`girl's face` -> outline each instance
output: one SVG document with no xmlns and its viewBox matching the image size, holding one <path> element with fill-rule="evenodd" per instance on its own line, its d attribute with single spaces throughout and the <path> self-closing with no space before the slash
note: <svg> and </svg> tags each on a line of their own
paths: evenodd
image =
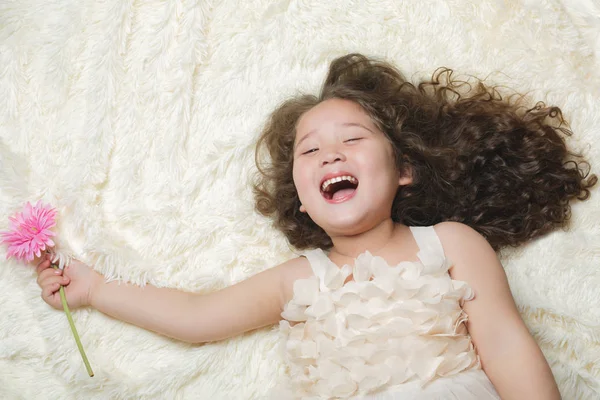
<svg viewBox="0 0 600 400">
<path fill-rule="evenodd" d="M 304 114 L 297 123 L 294 152 L 293 179 L 302 205 L 301 211 L 306 212 L 329 236 L 348 235 L 355 235 L 371 229 L 390 217 L 392 204 L 399 185 L 408 184 L 412 181 L 410 177 L 401 177 L 396 169 L 392 147 L 388 140 L 359 105 L 349 100 L 337 99 L 329 99 L 319 104 Z"/>
</svg>

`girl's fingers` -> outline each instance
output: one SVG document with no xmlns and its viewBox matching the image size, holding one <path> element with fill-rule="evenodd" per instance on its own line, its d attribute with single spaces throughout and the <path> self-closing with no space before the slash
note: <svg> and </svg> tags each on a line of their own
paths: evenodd
<svg viewBox="0 0 600 400">
<path fill-rule="evenodd" d="M 36 272 L 39 274 L 44 270 L 50 267 L 51 265 L 51 264 L 50 260 L 45 260 L 41 262 L 40 262 L 36 269 Z"/>
<path fill-rule="evenodd" d="M 69 282 L 68 278 L 61 276 L 51 276 L 43 280 L 40 285 L 42 288 L 42 298 L 51 305 L 54 296 L 59 290 L 61 285 L 67 285 Z"/>
<path fill-rule="evenodd" d="M 38 285 L 42 286 L 44 281 L 50 277 L 62 276 L 62 271 L 59 269 L 48 268 L 46 269 L 41 271 L 38 275 L 37 281 Z"/>
<path fill-rule="evenodd" d="M 39 284 L 43 287 L 42 288 L 47 286 L 50 285 L 57 284 L 66 285 L 68 281 L 69 280 L 65 277 L 61 276 L 50 276 L 43 279 Z"/>
<path fill-rule="evenodd" d="M 59 291 L 60 287 L 60 283 L 56 282 L 54 283 L 50 283 L 42 287 L 42 297 L 46 302 L 51 303 L 52 299 L 52 298 L 57 291 Z"/>
</svg>

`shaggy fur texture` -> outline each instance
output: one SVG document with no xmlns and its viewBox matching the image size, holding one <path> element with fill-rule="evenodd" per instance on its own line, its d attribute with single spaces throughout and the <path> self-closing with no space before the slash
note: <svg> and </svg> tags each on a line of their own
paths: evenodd
<svg viewBox="0 0 600 400">
<path fill-rule="evenodd" d="M 597 163 L 600 158 L 600 61 L 600 7 L 592 0 L 569 1 L 431 0 L 416 2 L 385 1 L 155 1 L 109 0 L 57 1 L 23 0 L 0 3 L 0 230 L 8 227 L 7 217 L 27 202 L 42 198 L 59 209 L 58 242 L 62 249 L 89 263 L 109 278 L 205 293 L 229 285 L 293 256 L 283 237 L 254 212 L 249 182 L 254 171 L 253 145 L 267 114 L 286 96 L 301 91 L 317 92 L 330 60 L 349 51 L 383 57 L 397 64 L 408 77 L 427 76 L 439 65 L 478 76 L 562 107 L 575 133 L 569 144 Z M 62 312 L 52 310 L 41 300 L 33 269 L 12 262 L 0 261 L 0 397 L 7 399 L 110 399 L 152 398 L 261 399 L 284 369 L 278 357 L 277 336 L 270 328 L 230 340 L 201 346 L 185 345 L 108 318 L 93 309 L 76 311 L 75 320 L 96 375 L 88 378 Z M 571 231 L 556 232 L 523 247 L 501 253 L 513 291 L 525 319 L 550 362 L 565 399 L 600 398 L 600 222 L 600 193 L 596 188 L 588 202 L 574 205 Z"/>
</svg>

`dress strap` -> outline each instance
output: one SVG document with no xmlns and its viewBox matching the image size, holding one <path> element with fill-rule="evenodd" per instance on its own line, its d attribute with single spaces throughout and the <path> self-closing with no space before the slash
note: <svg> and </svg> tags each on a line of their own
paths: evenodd
<svg viewBox="0 0 600 400">
<path fill-rule="evenodd" d="M 317 249 L 305 251 L 303 254 L 308 260 L 314 275 L 319 279 L 319 288 L 321 292 L 326 292 L 337 289 L 343 286 L 347 277 L 351 275 L 353 270 L 351 266 L 346 264 L 340 268 L 334 263 L 322 249 L 317 248 Z"/>
<path fill-rule="evenodd" d="M 445 258 L 445 254 L 440 240 L 433 226 L 428 226 L 424 227 L 410 227 L 411 232 L 420 250 L 417 256 L 422 262 L 426 266 L 431 264 L 432 258 L 444 260 Z"/>
<path fill-rule="evenodd" d="M 330 261 L 326 254 L 324 253 L 322 249 L 318 248 L 316 249 L 308 250 L 303 252 L 302 255 L 306 257 L 315 276 L 318 277 L 321 291 L 327 291 L 325 284 L 325 279 L 327 271 Z"/>
</svg>

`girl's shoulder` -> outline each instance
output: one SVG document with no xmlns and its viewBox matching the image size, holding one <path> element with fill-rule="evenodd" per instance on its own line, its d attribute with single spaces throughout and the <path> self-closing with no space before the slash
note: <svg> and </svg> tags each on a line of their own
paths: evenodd
<svg viewBox="0 0 600 400">
<path fill-rule="evenodd" d="M 478 232 L 467 225 L 457 222 L 446 221 L 435 225 L 434 229 L 442 245 L 446 257 L 452 261 L 452 266 L 449 271 L 452 278 L 460 280 L 467 280 L 472 286 L 472 280 L 477 280 L 482 279 L 482 273 L 486 271 L 502 269 L 496 253 L 486 239 Z"/>
<path fill-rule="evenodd" d="M 467 225 L 459 222 L 449 221 L 444 221 L 433 226 L 433 227 L 445 251 L 451 253 L 475 246 L 480 247 L 491 247 L 487 241 L 479 232 Z"/>
</svg>

